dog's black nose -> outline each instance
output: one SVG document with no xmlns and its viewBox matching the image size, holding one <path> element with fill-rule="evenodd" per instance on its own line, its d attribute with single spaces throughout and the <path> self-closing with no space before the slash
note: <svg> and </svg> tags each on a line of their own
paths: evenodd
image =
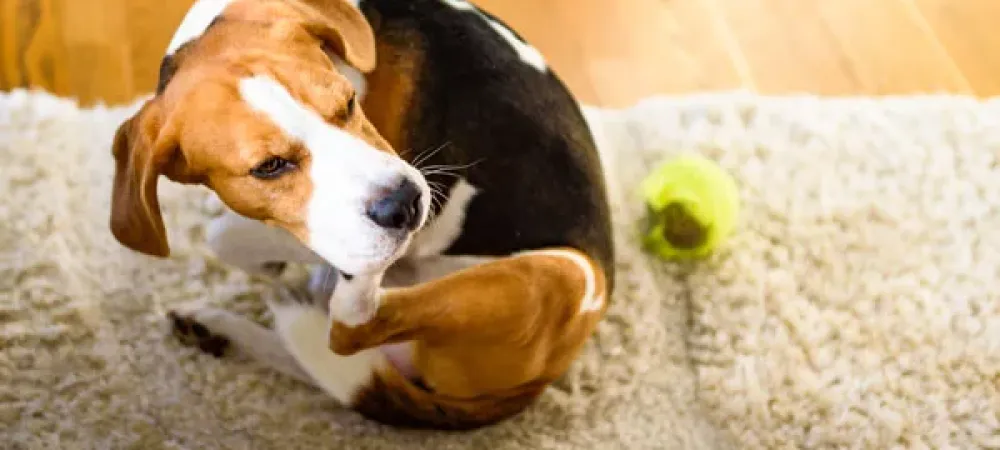
<svg viewBox="0 0 1000 450">
<path fill-rule="evenodd" d="M 370 203 L 365 214 L 375 223 L 384 228 L 391 229 L 402 229 L 413 230 L 419 224 L 421 212 L 421 193 L 417 185 L 410 180 L 406 179 L 394 190 L 387 195 Z"/>
</svg>

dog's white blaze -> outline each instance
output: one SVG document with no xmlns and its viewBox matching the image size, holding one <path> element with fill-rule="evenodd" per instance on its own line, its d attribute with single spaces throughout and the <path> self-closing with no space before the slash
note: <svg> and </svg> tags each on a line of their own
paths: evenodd
<svg viewBox="0 0 1000 450">
<path fill-rule="evenodd" d="M 463 178 L 460 178 L 450 191 L 447 202 L 436 217 L 423 229 L 417 234 L 411 247 L 412 251 L 410 256 L 421 257 L 440 255 L 460 236 L 464 224 L 466 211 L 471 200 L 477 193 L 477 189 Z"/>
<path fill-rule="evenodd" d="M 253 109 L 265 115 L 288 135 L 302 142 L 311 153 L 310 177 L 314 188 L 307 207 L 308 247 L 339 269 L 351 273 L 368 272 L 382 268 L 400 251 L 401 243 L 387 236 L 384 230 L 370 221 L 364 214 L 365 204 L 373 193 L 394 183 L 404 176 L 415 182 L 421 188 L 425 221 L 430 202 L 429 187 L 417 170 L 396 156 L 378 150 L 352 135 L 325 122 L 322 117 L 297 101 L 280 83 L 266 76 L 258 75 L 240 80 L 240 92 L 245 102 Z"/>
<path fill-rule="evenodd" d="M 201 36 L 215 18 L 222 14 L 225 9 L 233 0 L 198 0 L 191 6 L 178 28 L 175 32 L 167 48 L 166 54 L 171 55 L 186 43 Z"/>
<path fill-rule="evenodd" d="M 568 250 L 538 250 L 525 252 L 521 255 L 542 255 L 560 257 L 568 259 L 574 263 L 579 267 L 585 278 L 585 292 L 581 299 L 579 309 L 580 313 L 599 311 L 603 305 L 604 301 L 604 294 L 596 292 L 596 275 L 593 266 L 589 260 L 581 254 L 577 252 Z"/>
<path fill-rule="evenodd" d="M 542 54 L 534 47 L 517 38 L 512 31 L 503 25 L 481 13 L 475 6 L 464 0 L 442 0 L 443 3 L 457 10 L 473 12 L 482 19 L 513 48 L 521 60 L 539 71 L 543 72 L 547 70 L 547 64 Z"/>
<path fill-rule="evenodd" d="M 295 358 L 301 366 L 315 381 L 317 385 L 344 405 L 350 405 L 360 391 L 371 383 L 374 372 L 385 367 L 387 360 L 378 348 L 367 349 L 350 356 L 337 355 L 329 349 L 329 320 L 320 310 L 311 307 L 295 304 L 274 304 L 271 306 L 274 317 L 275 330 L 280 335 L 285 347 Z"/>
</svg>

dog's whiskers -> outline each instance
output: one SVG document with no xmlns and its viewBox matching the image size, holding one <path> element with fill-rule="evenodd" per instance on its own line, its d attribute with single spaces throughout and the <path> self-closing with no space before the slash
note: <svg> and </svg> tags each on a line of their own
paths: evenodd
<svg viewBox="0 0 1000 450">
<path fill-rule="evenodd" d="M 432 165 L 421 168 L 422 171 L 449 171 L 460 170 L 470 168 L 483 161 L 482 157 L 481 159 L 465 164 L 448 164 Z"/>
<path fill-rule="evenodd" d="M 482 161 L 477 159 L 477 161 L 462 165 L 443 165 L 429 166 L 420 170 L 422 174 L 426 177 L 437 175 L 444 176 L 448 176 L 456 178 L 460 178 L 462 175 L 456 172 L 472 167 Z"/>
<path fill-rule="evenodd" d="M 423 170 L 419 166 L 425 162 L 438 153 L 446 147 L 452 143 L 448 141 L 431 150 L 426 150 L 417 156 L 411 164 L 419 170 Z"/>
<path fill-rule="evenodd" d="M 431 193 L 431 202 L 435 209 L 439 209 L 443 208 L 443 203 L 446 196 L 444 192 L 444 186 L 441 182 L 436 182 L 428 181 Z"/>
<path fill-rule="evenodd" d="M 431 171 L 433 172 L 423 173 L 425 177 L 429 176 L 438 175 L 456 177 L 460 177 L 461 175 L 456 173 L 452 173 L 441 171 Z"/>
</svg>

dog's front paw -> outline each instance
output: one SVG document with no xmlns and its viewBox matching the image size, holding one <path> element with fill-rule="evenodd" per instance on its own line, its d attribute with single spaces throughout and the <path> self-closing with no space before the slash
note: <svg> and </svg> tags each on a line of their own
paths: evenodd
<svg viewBox="0 0 1000 450">
<path fill-rule="evenodd" d="M 374 317 L 380 305 L 382 292 L 380 285 L 382 279 L 381 274 L 374 276 L 369 275 L 363 276 L 348 276 L 340 273 L 334 293 L 329 302 L 329 313 L 332 321 L 353 327 L 366 323 Z"/>
<path fill-rule="evenodd" d="M 230 342 L 228 338 L 211 330 L 211 315 L 215 312 L 206 308 L 205 310 L 182 311 L 170 310 L 167 315 L 170 322 L 172 332 L 183 344 L 197 348 L 216 357 L 223 357 L 230 346 Z"/>
</svg>

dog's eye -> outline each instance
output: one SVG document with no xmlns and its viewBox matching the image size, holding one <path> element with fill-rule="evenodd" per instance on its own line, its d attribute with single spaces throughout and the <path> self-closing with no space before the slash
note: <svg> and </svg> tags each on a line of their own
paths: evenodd
<svg viewBox="0 0 1000 450">
<path fill-rule="evenodd" d="M 285 159 L 278 157 L 271 157 L 251 170 L 251 175 L 258 179 L 267 180 L 276 178 L 286 173 L 295 167 L 293 163 Z"/>
<path fill-rule="evenodd" d="M 352 94 L 348 101 L 347 106 L 343 113 L 343 119 L 345 120 L 349 119 L 354 115 L 356 108 L 357 101 L 356 97 L 356 93 L 352 93 Z"/>
</svg>

